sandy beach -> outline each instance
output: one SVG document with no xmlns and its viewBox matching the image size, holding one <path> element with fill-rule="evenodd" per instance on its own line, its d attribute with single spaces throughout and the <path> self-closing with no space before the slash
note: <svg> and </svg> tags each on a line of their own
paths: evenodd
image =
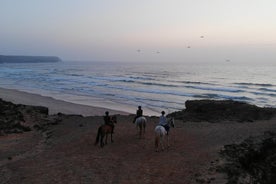
<svg viewBox="0 0 276 184">
<path fill-rule="evenodd" d="M 176 128 L 171 128 L 170 135 L 170 148 L 155 153 L 154 142 L 154 129 L 158 121 L 158 117 L 147 117 L 147 124 L 145 138 L 139 139 L 136 128 L 132 121 L 134 116 L 122 112 L 110 111 L 118 116 L 114 132 L 114 143 L 109 143 L 102 148 L 94 145 L 98 128 L 103 122 L 102 115 L 106 109 L 91 107 L 68 103 L 51 98 L 7 89 L 0 89 L 1 94 L 0 98 L 15 103 L 44 106 L 48 107 L 52 115 L 48 116 L 30 112 L 30 110 L 21 110 L 24 118 L 23 124 L 30 127 L 31 131 L 20 133 L 5 134 L 0 136 L 0 183 L 25 184 L 34 183 L 38 184 L 51 183 L 63 184 L 67 183 L 74 184 L 107 183 L 140 184 L 181 183 L 185 184 L 206 183 L 222 184 L 227 182 L 227 174 L 217 172 L 217 167 L 222 163 L 218 152 L 226 145 L 241 142 L 248 137 L 261 135 L 266 131 L 276 131 L 275 118 L 250 122 L 218 121 L 214 123 L 206 122 L 184 122 L 180 120 L 175 120 Z M 58 112 L 66 113 L 59 115 L 52 114 Z M 76 114 L 88 115 L 85 118 Z"/>
<path fill-rule="evenodd" d="M 104 108 L 77 104 L 64 101 L 55 99 L 51 97 L 44 96 L 37 94 L 29 93 L 13 89 L 10 89 L 0 88 L 0 97 L 4 100 L 12 102 L 17 104 L 21 104 L 37 106 L 41 106 L 48 107 L 49 109 L 49 114 L 55 114 L 61 112 L 61 113 L 70 114 L 79 114 L 84 116 L 103 115 L 106 110 L 107 110 L 112 114 L 120 114 L 125 115 L 130 114 L 126 112 L 113 110 Z"/>
</svg>

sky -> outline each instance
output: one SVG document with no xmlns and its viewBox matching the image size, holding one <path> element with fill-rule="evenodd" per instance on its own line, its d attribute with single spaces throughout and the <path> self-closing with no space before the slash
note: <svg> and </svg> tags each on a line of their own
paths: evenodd
<svg viewBox="0 0 276 184">
<path fill-rule="evenodd" d="M 223 61 L 276 63 L 276 0 L 138 0 L 28 0 L 0 0 L 0 55 L 50 55 L 60 56 L 63 60 L 82 61 L 112 61 L 135 62 L 139 61 L 150 62 Z"/>
</svg>

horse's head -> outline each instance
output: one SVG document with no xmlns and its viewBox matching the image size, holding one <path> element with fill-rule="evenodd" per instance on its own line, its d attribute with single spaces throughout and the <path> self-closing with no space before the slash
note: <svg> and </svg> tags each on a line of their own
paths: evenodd
<svg viewBox="0 0 276 184">
<path fill-rule="evenodd" d="M 117 123 L 117 119 L 116 116 L 112 116 L 111 119 L 112 124 L 113 123 Z"/>
<path fill-rule="evenodd" d="M 171 128 L 172 126 L 174 129 L 175 126 L 174 122 L 174 118 L 172 117 L 168 119 L 168 122 Z"/>
</svg>

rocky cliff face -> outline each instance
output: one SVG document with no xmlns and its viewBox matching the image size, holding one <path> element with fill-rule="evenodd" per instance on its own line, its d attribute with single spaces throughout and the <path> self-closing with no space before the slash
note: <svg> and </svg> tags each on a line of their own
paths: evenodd
<svg viewBox="0 0 276 184">
<path fill-rule="evenodd" d="M 265 132 L 264 135 L 249 138 L 238 144 L 225 145 L 223 150 L 220 151 L 221 155 L 225 160 L 224 164 L 217 170 L 227 173 L 228 177 L 228 183 L 238 184 L 243 183 L 274 184 L 276 183 L 276 134 L 272 132 Z"/>
<path fill-rule="evenodd" d="M 184 122 L 188 121 L 197 122 L 205 121 L 212 122 L 227 121 L 250 122 L 257 120 L 267 120 L 273 117 L 276 113 L 276 108 L 263 108 L 248 104 L 243 102 L 239 102 L 230 100 L 214 101 L 216 100 L 189 100 L 185 102 L 186 109 L 184 110 L 172 113 L 171 115 L 177 119 L 183 120 Z"/>
<path fill-rule="evenodd" d="M 14 56 L 0 55 L 0 63 L 37 63 L 54 62 L 59 62 L 62 60 L 58 57 L 54 56 Z"/>
<path fill-rule="evenodd" d="M 21 133 L 32 130 L 37 129 L 42 130 L 40 129 L 45 129 L 45 127 L 52 124 L 56 124 L 58 120 L 57 120 L 55 116 L 49 116 L 48 113 L 48 108 L 40 106 L 31 106 L 19 104 L 14 104 L 10 102 L 2 101 L 4 100 L 0 99 L 0 136 L 2 135 L 14 133 Z"/>
</svg>

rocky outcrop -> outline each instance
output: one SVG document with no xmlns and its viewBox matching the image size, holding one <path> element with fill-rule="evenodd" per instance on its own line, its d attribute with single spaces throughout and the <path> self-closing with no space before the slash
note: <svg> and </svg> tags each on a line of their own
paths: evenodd
<svg viewBox="0 0 276 184">
<path fill-rule="evenodd" d="M 276 108 L 263 108 L 252 105 L 242 102 L 227 100 L 218 101 L 212 100 L 189 100 L 185 102 L 186 109 L 171 114 L 169 115 L 184 121 L 190 121 L 197 122 L 206 121 L 210 122 L 227 121 L 250 122 L 257 120 L 266 120 L 272 118 L 276 113 Z"/>
<path fill-rule="evenodd" d="M 17 133 L 25 131 L 30 131 L 30 129 L 28 126 L 24 126 L 21 124 L 25 121 L 24 118 L 23 114 L 20 112 L 19 108 L 20 107 L 9 102 L 6 102 L 2 100 L 0 100 L 0 134 L 7 133 Z"/>
<path fill-rule="evenodd" d="M 62 60 L 58 57 L 54 56 L 16 56 L 0 55 L 0 63 L 37 63 L 54 62 L 59 62 Z"/>
<path fill-rule="evenodd" d="M 270 132 L 265 132 L 263 136 L 251 137 L 247 139 L 240 144 L 225 145 L 223 150 L 221 151 L 221 155 L 225 160 L 224 164 L 219 167 L 219 171 L 227 173 L 228 177 L 228 183 L 234 184 L 245 183 L 276 184 L 276 133 Z"/>
<path fill-rule="evenodd" d="M 21 133 L 26 131 L 30 131 L 33 129 L 31 128 L 42 130 L 40 129 L 45 129 L 45 127 L 51 124 L 56 124 L 58 121 L 56 117 L 54 116 L 48 116 L 48 108 L 39 106 L 30 106 L 18 104 L 18 105 L 14 104 L 10 102 L 2 101 L 4 100 L 0 99 L 0 135 L 3 135 L 13 133 Z"/>
</svg>

